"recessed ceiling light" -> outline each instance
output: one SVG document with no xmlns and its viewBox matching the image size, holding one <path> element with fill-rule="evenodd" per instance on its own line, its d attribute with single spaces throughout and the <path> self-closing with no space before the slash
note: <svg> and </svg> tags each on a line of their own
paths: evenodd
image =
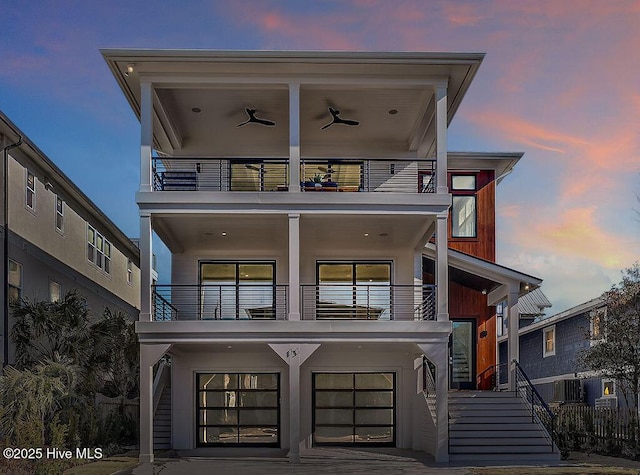
<svg viewBox="0 0 640 475">
<path fill-rule="evenodd" d="M 196 113 L 200 113 L 201 112 L 201 108 L 195 107 L 191 108 L 192 112 Z"/>
<path fill-rule="evenodd" d="M 387 112 L 391 115 L 394 115 L 398 113 L 398 110 L 396 109 L 391 109 Z"/>
<path fill-rule="evenodd" d="M 226 232 L 222 232 L 222 236 L 227 236 L 227 233 Z"/>
<path fill-rule="evenodd" d="M 232 349 L 232 346 L 228 345 L 230 346 L 227 346 L 227 349 Z"/>
<path fill-rule="evenodd" d="M 369 233 L 364 233 L 364 236 L 367 237 L 369 236 Z"/>
</svg>

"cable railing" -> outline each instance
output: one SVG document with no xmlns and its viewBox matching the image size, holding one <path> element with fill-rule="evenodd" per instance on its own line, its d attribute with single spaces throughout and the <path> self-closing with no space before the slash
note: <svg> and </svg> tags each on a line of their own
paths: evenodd
<svg viewBox="0 0 640 475">
<path fill-rule="evenodd" d="M 154 191 L 212 191 L 255 192 L 289 191 L 290 177 L 290 164 L 288 158 L 241 158 L 233 159 L 198 157 L 152 157 L 152 183 Z M 436 193 L 436 161 L 432 159 L 346 159 L 301 159 L 300 168 L 300 190 L 308 192 L 322 191 L 337 192 L 382 192 L 405 193 Z"/>
<path fill-rule="evenodd" d="M 302 316 L 304 320 L 338 320 L 342 319 L 359 320 L 435 320 L 435 285 L 427 285 L 354 284 L 325 283 L 318 285 L 301 285 L 301 300 Z"/>
<path fill-rule="evenodd" d="M 423 355 L 422 374 L 423 392 L 432 420 L 437 427 L 437 395 L 435 378 L 435 374 L 437 370 L 435 366 L 429 361 L 427 357 Z"/>
<path fill-rule="evenodd" d="M 418 193 L 435 193 L 436 161 L 424 159 L 337 159 L 333 160 L 321 159 L 302 159 L 301 164 L 301 187 L 303 191 L 373 192 Z"/>
<path fill-rule="evenodd" d="M 199 285 L 154 285 L 153 290 L 153 320 L 159 321 L 168 320 L 286 320 L 288 312 L 287 285 L 257 284 L 210 284 L 206 283 Z"/>
<path fill-rule="evenodd" d="M 554 452 L 555 430 L 555 415 L 551 410 L 535 388 L 517 360 L 511 361 L 514 365 L 515 384 L 516 390 L 519 395 L 527 404 L 530 408 L 532 421 L 542 428 L 545 435 L 550 444 L 551 451 Z"/>
<path fill-rule="evenodd" d="M 481 387 L 485 385 L 485 381 L 489 382 L 488 386 L 489 386 L 491 390 L 497 390 L 501 384 L 507 383 L 508 371 L 508 363 L 502 363 L 496 364 L 490 366 L 477 375 L 477 386 Z"/>
</svg>

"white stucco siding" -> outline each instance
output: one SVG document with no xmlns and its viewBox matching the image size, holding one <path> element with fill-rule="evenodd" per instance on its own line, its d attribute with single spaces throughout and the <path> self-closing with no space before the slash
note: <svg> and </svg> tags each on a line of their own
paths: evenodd
<svg viewBox="0 0 640 475">
<path fill-rule="evenodd" d="M 418 352 L 413 344 L 350 344 L 325 343 L 301 366 L 300 416 L 301 438 L 302 445 L 308 447 L 312 446 L 312 415 L 313 407 L 312 380 L 314 372 L 391 372 L 395 374 L 395 400 L 396 447 L 409 449 L 415 446 L 412 435 L 417 432 L 427 435 L 434 427 L 415 427 L 415 424 L 423 424 L 423 420 L 416 420 L 416 385 L 416 372 L 413 368 L 413 361 Z M 288 382 L 289 372 L 287 364 L 266 345 L 231 344 L 229 349 L 224 345 L 218 345 L 208 352 L 203 344 L 201 350 L 194 346 L 177 347 L 173 355 L 172 372 L 172 425 L 174 449 L 191 449 L 196 447 L 196 374 L 200 372 L 254 372 L 279 373 L 281 402 L 280 413 L 280 442 L 282 448 L 289 448 L 289 407 L 291 399 Z"/>
</svg>

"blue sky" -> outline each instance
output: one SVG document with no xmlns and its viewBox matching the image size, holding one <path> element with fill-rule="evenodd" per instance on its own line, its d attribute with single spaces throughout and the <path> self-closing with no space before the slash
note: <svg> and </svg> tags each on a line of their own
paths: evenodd
<svg viewBox="0 0 640 475">
<path fill-rule="evenodd" d="M 555 312 L 595 297 L 620 279 L 620 271 L 640 257 L 640 226 L 636 194 L 640 192 L 640 6 L 636 0 L 610 2 L 581 0 L 483 1 L 371 0 L 281 1 L 259 0 L 229 1 L 4 1 L 2 9 L 3 32 L 0 38 L 0 109 L 28 135 L 127 235 L 138 236 L 138 217 L 134 197 L 139 181 L 139 125 L 99 52 L 99 48 L 306 49 L 392 51 L 457 51 L 486 52 L 486 59 L 450 127 L 449 148 L 455 151 L 524 151 L 525 157 L 498 188 L 498 262 L 541 277 Z M 167 280 L 169 271 L 161 266 L 160 273 Z M 167 251 L 158 251 L 161 263 Z"/>
</svg>

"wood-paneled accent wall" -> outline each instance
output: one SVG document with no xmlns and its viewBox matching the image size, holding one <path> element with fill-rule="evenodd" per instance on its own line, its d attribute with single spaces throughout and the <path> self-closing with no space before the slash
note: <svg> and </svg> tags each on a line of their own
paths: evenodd
<svg viewBox="0 0 640 475">
<path fill-rule="evenodd" d="M 483 259 L 495 262 L 496 255 L 495 248 L 495 184 L 493 171 L 480 171 L 476 176 L 478 190 L 476 194 L 477 198 L 476 202 L 477 222 L 477 238 L 451 238 L 451 223 L 449 226 L 449 247 L 456 250 L 479 257 Z M 451 173 L 449 173 L 449 184 L 451 181 Z"/>
</svg>

